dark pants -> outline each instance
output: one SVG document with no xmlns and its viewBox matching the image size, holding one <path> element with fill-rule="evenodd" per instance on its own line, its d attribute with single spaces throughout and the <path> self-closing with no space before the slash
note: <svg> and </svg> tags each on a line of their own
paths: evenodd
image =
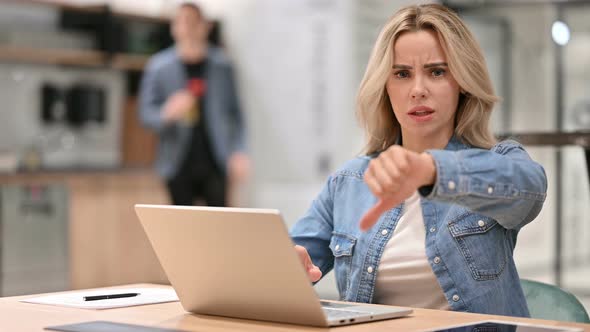
<svg viewBox="0 0 590 332">
<path fill-rule="evenodd" d="M 196 177 L 191 174 L 182 171 L 173 178 L 168 180 L 166 184 L 171 198 L 172 204 L 177 205 L 194 205 L 195 200 L 200 199 L 204 201 L 205 205 L 210 206 L 217 206 L 221 207 L 226 206 L 226 190 L 227 182 L 225 177 L 221 172 L 215 171 L 210 172 L 208 176 L 200 176 Z"/>
</svg>

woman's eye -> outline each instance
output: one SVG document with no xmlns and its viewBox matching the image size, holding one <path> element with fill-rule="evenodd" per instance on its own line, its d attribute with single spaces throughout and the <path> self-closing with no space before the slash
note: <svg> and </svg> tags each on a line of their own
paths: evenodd
<svg viewBox="0 0 590 332">
<path fill-rule="evenodd" d="M 432 72 L 432 76 L 436 77 L 445 76 L 443 75 L 447 72 L 443 69 L 433 69 Z"/>
<path fill-rule="evenodd" d="M 399 71 L 394 73 L 395 77 L 400 78 L 408 78 L 410 76 L 408 71 Z"/>
</svg>

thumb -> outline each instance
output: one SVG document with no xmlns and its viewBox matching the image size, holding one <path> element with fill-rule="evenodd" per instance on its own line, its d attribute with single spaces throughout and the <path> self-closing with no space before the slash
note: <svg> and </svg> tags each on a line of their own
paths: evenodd
<svg viewBox="0 0 590 332">
<path fill-rule="evenodd" d="M 316 282 L 321 278 L 322 274 L 321 270 L 316 266 L 313 263 L 310 256 L 305 247 L 299 245 L 295 245 L 295 249 L 298 254 L 301 261 L 306 271 L 311 282 Z"/>
<path fill-rule="evenodd" d="M 394 196 L 390 198 L 380 199 L 374 206 L 367 211 L 361 219 L 359 227 L 362 231 L 366 231 L 372 227 L 377 222 L 381 215 L 398 204 L 397 200 Z"/>
</svg>

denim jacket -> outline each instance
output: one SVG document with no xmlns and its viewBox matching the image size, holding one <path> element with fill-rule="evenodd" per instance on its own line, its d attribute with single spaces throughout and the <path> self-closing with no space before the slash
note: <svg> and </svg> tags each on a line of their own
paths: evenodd
<svg viewBox="0 0 590 332">
<path fill-rule="evenodd" d="M 513 258 L 518 231 L 538 215 L 545 199 L 547 184 L 544 169 L 530 158 L 521 145 L 513 141 L 502 141 L 488 150 L 468 146 L 453 137 L 444 150 L 428 150 L 435 162 L 437 171 L 436 182 L 433 187 L 419 189 L 426 233 L 425 244 L 427 258 L 452 310 L 490 314 L 528 317 L 529 313 Z M 314 263 L 325 274 L 334 269 L 341 300 L 368 303 L 374 302 L 374 290 L 379 263 L 386 244 L 393 234 L 403 208 L 402 204 L 384 213 L 373 227 L 364 234 L 359 228 L 359 220 L 377 201 L 363 180 L 364 173 L 372 156 L 363 156 L 350 161 L 328 178 L 326 184 L 305 215 L 292 228 L 290 234 L 295 244 L 306 247 Z"/>
</svg>

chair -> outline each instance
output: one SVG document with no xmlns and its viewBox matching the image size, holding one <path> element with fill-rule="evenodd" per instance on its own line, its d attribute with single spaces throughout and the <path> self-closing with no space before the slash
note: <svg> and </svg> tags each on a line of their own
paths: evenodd
<svg viewBox="0 0 590 332">
<path fill-rule="evenodd" d="M 590 319 L 582 303 L 572 294 L 556 286 L 526 279 L 521 279 L 521 283 L 525 296 L 532 319 L 533 318 L 564 321 L 569 321 L 585 323 L 590 323 Z"/>
</svg>

